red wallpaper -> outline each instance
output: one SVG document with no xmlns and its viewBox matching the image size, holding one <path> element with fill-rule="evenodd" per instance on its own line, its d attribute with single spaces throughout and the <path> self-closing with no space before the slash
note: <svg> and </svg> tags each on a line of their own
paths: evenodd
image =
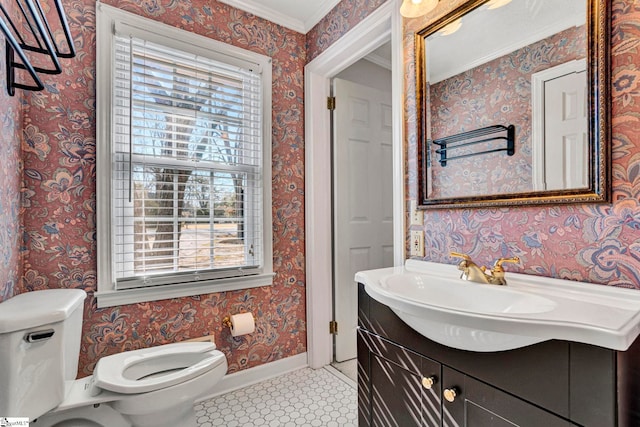
<svg viewBox="0 0 640 427">
<path fill-rule="evenodd" d="M 524 273 L 640 289 L 640 134 L 637 130 L 640 120 L 640 26 L 640 3 L 633 0 L 613 0 L 611 4 L 612 15 L 611 30 L 611 53 L 612 85 L 611 89 L 613 196 L 613 204 L 594 204 L 488 209 L 467 209 L 429 210 L 424 213 L 425 259 L 437 262 L 455 263 L 447 254 L 452 250 L 470 254 L 478 263 L 489 264 L 499 257 L 518 255 L 522 264 L 508 268 Z M 417 198 L 416 129 L 415 70 L 414 66 L 413 31 L 458 6 L 464 0 L 454 0 L 441 3 L 435 11 L 424 18 L 405 21 L 404 42 L 406 97 L 405 108 L 407 144 L 407 193 L 409 198 Z"/>
<path fill-rule="evenodd" d="M 436 160 L 439 155 L 435 153 L 436 145 L 432 144 L 432 160 L 431 173 L 433 192 L 428 196 L 434 198 L 448 198 L 458 196 L 473 196 L 489 194 L 503 194 L 533 191 L 532 170 L 531 75 L 574 59 L 584 58 L 586 53 L 586 27 L 574 27 L 520 49 L 430 86 L 431 138 L 435 139 L 494 125 L 515 125 L 515 152 L 512 157 L 500 152 L 449 161 L 444 169 Z M 454 155 L 472 153 L 481 148 L 493 148 L 504 147 L 504 143 L 485 143 L 457 150 Z"/>
<path fill-rule="evenodd" d="M 274 287 L 214 294 L 98 310 L 91 296 L 85 308 L 80 376 L 90 374 L 98 357 L 128 349 L 140 348 L 212 333 L 230 361 L 230 372 L 305 352 L 304 241 L 303 67 L 307 58 L 313 58 L 362 18 L 341 19 L 337 15 L 364 17 L 379 5 L 374 1 L 343 1 L 306 37 L 217 2 L 200 0 L 191 3 L 159 0 L 145 2 L 112 0 L 108 3 L 274 57 L 273 167 L 274 263 L 277 274 Z M 2 124 L 0 218 L 3 267 L 0 271 L 0 299 L 39 288 L 78 287 L 93 292 L 96 283 L 95 254 L 95 2 L 91 0 L 64 0 L 79 55 L 60 77 L 50 78 L 47 92 L 24 94 L 23 154 L 23 189 L 19 189 L 21 159 L 18 149 L 21 114 L 19 97 L 10 98 L 0 92 Z M 439 210 L 425 212 L 426 259 L 439 262 L 455 262 L 446 255 L 452 249 L 469 253 L 480 262 L 488 263 L 499 256 L 520 255 L 524 265 L 510 268 L 532 274 L 640 288 L 640 134 L 636 131 L 640 121 L 640 5 L 632 0 L 612 1 L 612 136 L 614 204 L 518 208 Z M 407 155 L 407 191 L 409 198 L 416 198 L 415 113 L 412 29 L 425 23 L 407 22 L 404 35 Z M 258 317 L 258 330 L 252 336 L 234 339 L 220 326 L 221 317 L 244 308 L 254 311 Z M 431 17 L 449 11 L 463 0 L 443 2 Z M 16 201 L 22 193 L 23 220 Z M 21 220 L 25 230 L 19 240 Z"/>
<path fill-rule="evenodd" d="M 107 4 L 218 40 L 273 57 L 273 182 L 274 286 L 98 309 L 92 294 L 96 287 L 96 270 L 95 219 L 96 177 L 95 158 L 95 113 L 100 104 L 95 98 L 95 0 L 65 0 L 64 4 L 78 52 L 77 58 L 65 61 L 65 73 L 55 78 L 50 78 L 48 91 L 26 94 L 24 133 L 30 142 L 24 149 L 25 251 L 23 286 L 21 292 L 47 288 L 82 288 L 91 294 L 86 303 L 80 363 L 80 376 L 89 375 L 100 357 L 121 351 L 158 345 L 210 334 L 215 335 L 217 345 L 227 355 L 230 373 L 306 351 L 304 241 L 304 212 L 303 69 L 305 62 L 304 36 L 223 4 L 206 0 L 194 0 L 190 2 L 161 1 L 107 0 Z M 221 323 L 223 317 L 244 310 L 253 311 L 257 318 L 257 333 L 234 339 Z"/>
<path fill-rule="evenodd" d="M 363 20 L 387 0 L 342 0 L 306 34 L 307 62 L 311 61 L 357 24 Z"/>
<path fill-rule="evenodd" d="M 0 92 L 0 145 L 0 193 L 0 302 L 12 297 L 17 289 L 21 273 L 20 246 L 22 229 L 20 205 L 22 172 L 21 151 L 21 142 L 22 106 L 20 102 L 20 96 L 9 96 L 6 87 L 5 43 L 1 42 L 0 49 L 0 76 L 2 80 Z M 6 7 L 9 14 L 14 12 L 12 3 Z"/>
<path fill-rule="evenodd" d="M 226 355 L 232 372 L 306 352 L 304 222 L 304 108 L 303 67 L 307 61 L 306 36 L 213 0 L 172 1 L 104 0 L 107 4 L 221 41 L 269 56 L 273 59 L 273 144 L 272 171 L 274 269 L 276 274 L 273 286 L 241 291 L 219 293 L 101 309 L 97 309 L 93 295 L 97 284 L 96 270 L 95 177 L 95 111 L 100 107 L 95 98 L 95 0 L 62 0 L 79 55 L 73 60 L 64 60 L 63 75 L 47 78 L 47 91 L 35 93 L 24 92 L 23 148 L 24 174 L 22 193 L 24 234 L 21 249 L 24 262 L 18 260 L 17 232 L 20 222 L 17 211 L 3 209 L 21 194 L 18 187 L 0 195 L 0 222 L 10 224 L 6 232 L 12 240 L 7 249 L 8 263 L 15 271 L 0 287 L 0 298 L 6 299 L 16 293 L 49 288 L 81 288 L 90 293 L 85 308 L 79 377 L 90 375 L 99 357 L 127 350 L 153 346 L 211 334 L 215 336 L 217 345 Z M 380 4 L 382 0 L 343 1 L 313 31 L 314 36 L 335 41 Z M 234 339 L 221 324 L 223 316 L 245 310 L 253 311 L 257 318 L 256 333 Z M 20 129 L 17 97 L 7 101 L 3 116 L 15 124 L 2 129 L 15 137 L 10 128 Z M 19 155 L 0 152 L 4 175 L 14 174 L 17 169 L 10 166 L 20 160 Z M 329 45 L 320 43 L 312 49 L 315 56 Z M 13 285 L 22 267 L 21 284 Z M 340 26 L 331 25 L 337 19 L 342 21 Z"/>
</svg>

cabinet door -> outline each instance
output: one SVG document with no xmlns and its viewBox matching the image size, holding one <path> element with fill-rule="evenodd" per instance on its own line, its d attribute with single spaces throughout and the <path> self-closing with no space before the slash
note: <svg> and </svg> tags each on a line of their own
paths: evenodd
<svg viewBox="0 0 640 427">
<path fill-rule="evenodd" d="M 376 427 L 407 426 L 422 426 L 422 393 L 419 376 L 388 361 L 381 357 L 375 355 L 372 359 L 372 426 Z"/>
<path fill-rule="evenodd" d="M 367 371 L 361 373 L 360 389 L 359 406 L 366 406 L 359 409 L 359 426 L 392 427 L 407 427 L 416 426 L 441 427 L 441 411 L 440 386 L 441 368 L 440 364 L 372 334 L 360 331 L 359 339 L 366 344 L 367 357 L 363 353 L 363 346 L 359 344 L 358 353 L 359 364 Z"/>
<path fill-rule="evenodd" d="M 448 427 L 515 427 L 567 427 L 576 425 L 529 403 L 447 367 L 443 367 L 443 378 L 442 382 L 443 392 L 443 426 Z"/>
</svg>

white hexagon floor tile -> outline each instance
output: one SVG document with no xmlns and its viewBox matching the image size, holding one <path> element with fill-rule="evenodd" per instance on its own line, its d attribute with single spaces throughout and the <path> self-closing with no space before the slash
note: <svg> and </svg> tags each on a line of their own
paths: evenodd
<svg viewBox="0 0 640 427">
<path fill-rule="evenodd" d="M 216 426 L 235 427 L 261 426 L 278 427 L 320 426 L 325 427 L 357 426 L 357 391 L 355 383 L 347 379 L 343 380 L 340 375 L 329 371 L 333 368 L 315 369 L 305 368 L 232 392 L 195 404 L 196 418 L 200 427 L 212 427 Z"/>
</svg>

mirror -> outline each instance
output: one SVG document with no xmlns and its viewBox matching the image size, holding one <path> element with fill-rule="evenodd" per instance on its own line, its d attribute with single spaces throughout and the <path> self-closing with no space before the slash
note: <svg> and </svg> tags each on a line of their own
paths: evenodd
<svg viewBox="0 0 640 427">
<path fill-rule="evenodd" d="M 417 101 L 419 118 L 419 206 L 432 208 L 569 203 L 605 202 L 610 200 L 609 109 L 609 41 L 608 2 L 603 0 L 472 0 L 416 33 Z"/>
</svg>

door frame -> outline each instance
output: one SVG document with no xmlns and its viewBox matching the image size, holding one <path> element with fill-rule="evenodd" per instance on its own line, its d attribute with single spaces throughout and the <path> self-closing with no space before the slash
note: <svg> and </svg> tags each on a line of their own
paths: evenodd
<svg viewBox="0 0 640 427">
<path fill-rule="evenodd" d="M 331 364 L 333 356 L 333 340 L 329 330 L 329 323 L 332 319 L 332 279 L 333 275 L 332 254 L 332 238 L 331 137 L 330 114 L 325 101 L 330 93 L 330 78 L 390 39 L 392 50 L 393 179 L 393 225 L 394 265 L 403 265 L 405 257 L 405 226 L 404 209 L 405 205 L 402 109 L 403 96 L 402 21 L 399 11 L 400 0 L 388 0 L 372 13 L 305 66 L 305 231 L 307 346 L 308 365 L 312 368 L 319 368 Z"/>
<path fill-rule="evenodd" d="M 586 58 L 566 62 L 539 72 L 533 73 L 531 77 L 532 115 L 532 131 L 531 140 L 532 162 L 532 181 L 534 191 L 542 191 L 546 190 L 545 181 L 545 153 L 544 149 L 545 129 L 544 115 L 545 107 L 545 82 L 561 77 L 568 74 L 586 71 Z"/>
</svg>

